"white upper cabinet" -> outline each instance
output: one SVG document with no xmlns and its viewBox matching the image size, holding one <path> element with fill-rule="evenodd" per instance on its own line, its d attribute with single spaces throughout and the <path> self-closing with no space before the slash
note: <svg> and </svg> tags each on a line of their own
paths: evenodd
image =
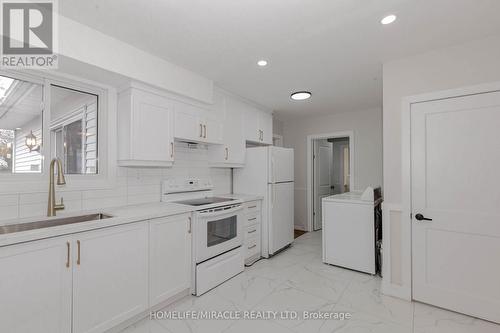
<svg viewBox="0 0 500 333">
<path fill-rule="evenodd" d="M 183 102 L 175 101 L 175 128 L 174 135 L 176 139 L 202 143 L 217 144 L 222 144 L 222 126 L 219 116 L 210 110 Z"/>
<path fill-rule="evenodd" d="M 118 123 L 117 129 L 118 133 L 118 163 L 122 166 L 171 166 L 174 159 L 174 149 L 173 126 L 174 117 L 173 106 L 171 101 L 159 95 L 135 88 L 129 88 L 119 94 L 117 119 Z"/>
<path fill-rule="evenodd" d="M 273 143 L 273 121 L 272 114 L 267 112 L 261 111 L 260 112 L 260 128 L 262 132 L 261 141 L 265 144 L 272 145 Z"/>
<path fill-rule="evenodd" d="M 244 114 L 245 132 L 245 139 L 248 141 L 261 144 L 272 145 L 272 116 L 269 112 L 262 111 L 248 105 L 246 105 Z"/>
<path fill-rule="evenodd" d="M 213 107 L 214 112 L 221 115 L 223 132 L 222 136 L 223 145 L 219 146 L 209 147 L 209 153 L 212 166 L 229 167 L 243 167 L 245 162 L 245 156 L 246 146 L 244 134 L 243 123 L 244 104 L 232 97 L 223 95 L 216 92 L 214 97 L 215 103 Z"/>
</svg>

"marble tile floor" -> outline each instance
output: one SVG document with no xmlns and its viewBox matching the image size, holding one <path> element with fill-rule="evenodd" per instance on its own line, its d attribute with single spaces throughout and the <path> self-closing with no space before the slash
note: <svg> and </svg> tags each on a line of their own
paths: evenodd
<svg viewBox="0 0 500 333">
<path fill-rule="evenodd" d="M 381 278 L 323 264 L 321 260 L 321 232 L 313 232 L 302 235 L 296 239 L 292 247 L 270 259 L 259 261 L 242 273 L 200 297 L 189 296 L 169 306 L 161 311 L 175 311 L 182 314 L 186 311 L 233 311 L 227 314 L 267 314 L 271 311 L 280 311 L 283 315 L 298 313 L 299 318 L 289 319 L 279 317 L 266 319 L 184 319 L 144 319 L 125 329 L 122 333 L 208 333 L 212 332 L 237 333 L 247 332 L 272 333 L 330 332 L 353 333 L 500 333 L 500 325 L 495 324 L 415 302 L 408 302 L 380 294 Z M 303 311 L 308 311 L 341 315 L 346 314 L 352 315 L 350 319 L 306 319 L 302 317 Z"/>
</svg>

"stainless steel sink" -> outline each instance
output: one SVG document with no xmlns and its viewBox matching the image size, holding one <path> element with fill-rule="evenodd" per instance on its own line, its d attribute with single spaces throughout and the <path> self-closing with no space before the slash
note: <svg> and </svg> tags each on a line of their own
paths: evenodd
<svg viewBox="0 0 500 333">
<path fill-rule="evenodd" d="M 93 214 L 78 216 L 59 218 L 54 218 L 32 222 L 15 224 L 0 226 L 0 234 L 5 234 L 23 231 L 46 228 L 70 224 L 92 221 L 105 219 L 113 217 L 113 216 L 101 213 L 96 213 L 98 214 Z"/>
</svg>

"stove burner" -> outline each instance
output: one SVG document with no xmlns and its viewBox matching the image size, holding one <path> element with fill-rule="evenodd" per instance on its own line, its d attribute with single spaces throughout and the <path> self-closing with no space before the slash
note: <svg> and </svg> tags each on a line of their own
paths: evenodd
<svg viewBox="0 0 500 333">
<path fill-rule="evenodd" d="M 173 202 L 175 203 L 188 205 L 193 206 L 200 206 L 224 202 L 229 202 L 235 200 L 235 199 L 228 198 L 214 197 L 209 197 L 205 198 L 195 199 L 179 201 Z"/>
</svg>

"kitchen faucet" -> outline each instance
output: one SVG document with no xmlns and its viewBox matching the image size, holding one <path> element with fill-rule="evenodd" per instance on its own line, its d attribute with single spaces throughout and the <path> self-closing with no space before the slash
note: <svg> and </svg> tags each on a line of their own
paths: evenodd
<svg viewBox="0 0 500 333">
<path fill-rule="evenodd" d="M 47 217 L 55 216 L 57 210 L 63 210 L 65 207 L 63 202 L 63 198 L 61 197 L 61 204 L 56 204 L 55 194 L 54 173 L 54 168 L 57 163 L 57 185 L 62 185 L 66 184 L 61 160 L 57 158 L 51 159 L 49 174 L 50 178 L 49 187 Z"/>
</svg>

